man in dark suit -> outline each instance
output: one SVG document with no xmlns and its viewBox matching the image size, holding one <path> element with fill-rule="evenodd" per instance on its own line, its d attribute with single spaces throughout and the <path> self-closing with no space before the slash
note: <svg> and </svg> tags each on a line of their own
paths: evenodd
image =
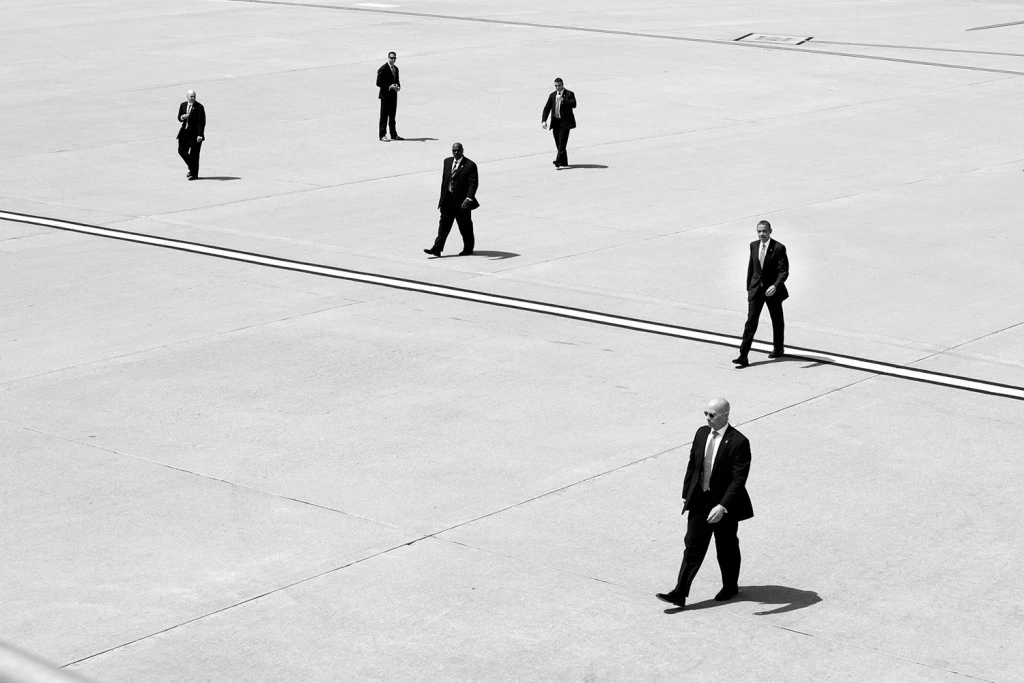
<svg viewBox="0 0 1024 683">
<path fill-rule="evenodd" d="M 439 203 L 440 217 L 438 235 L 432 247 L 423 250 L 426 253 L 439 258 L 452 225 L 456 220 L 464 245 L 460 256 L 472 255 L 475 243 L 471 212 L 480 205 L 474 197 L 478 187 L 478 172 L 476 164 L 464 155 L 463 145 L 457 142 L 452 145 L 452 156 L 444 160 Z"/>
<path fill-rule="evenodd" d="M 187 178 L 191 181 L 199 178 L 199 167 L 200 149 L 205 137 L 206 116 L 204 106 L 196 100 L 196 92 L 190 88 L 187 92 L 187 100 L 180 104 L 177 118 L 182 123 L 177 135 L 179 156 L 184 160 L 188 168 Z"/>
<path fill-rule="evenodd" d="M 397 108 L 397 95 L 401 88 L 399 70 L 395 63 L 398 55 L 394 52 L 388 52 L 388 61 L 377 70 L 376 84 L 379 89 L 380 110 L 379 127 L 379 137 L 381 141 L 387 142 L 386 131 L 389 127 L 391 140 L 403 140 L 397 133 L 395 120 Z"/>
<path fill-rule="evenodd" d="M 789 264 L 785 245 L 771 239 L 771 224 L 763 219 L 757 225 L 758 240 L 751 243 L 746 280 L 748 303 L 748 315 L 738 356 L 732 362 L 741 368 L 749 365 L 748 356 L 758 324 L 762 308 L 767 305 L 773 328 L 773 350 L 767 357 L 774 359 L 784 355 L 784 319 L 782 303 L 789 295 L 785 283 L 789 273 Z"/>
<path fill-rule="evenodd" d="M 557 151 L 556 159 L 552 162 L 557 169 L 568 166 L 566 147 L 570 132 L 576 125 L 574 110 L 577 105 L 574 93 L 564 87 L 562 78 L 555 78 L 554 83 L 555 91 L 549 94 L 542 113 L 542 127 L 552 131 Z M 550 125 L 548 120 L 550 114 Z"/>
<path fill-rule="evenodd" d="M 739 522 L 753 517 L 752 505 L 745 487 L 751 461 L 750 445 L 746 437 L 728 423 L 730 406 L 724 398 L 717 398 L 710 400 L 704 413 L 708 424 L 698 429 L 693 440 L 683 485 L 684 513 L 688 512 L 684 554 L 676 585 L 670 592 L 655 594 L 658 599 L 683 607 L 693 581 L 706 555 L 713 534 L 723 586 L 715 597 L 716 602 L 728 600 L 737 594 L 741 559 L 737 531 Z"/>
</svg>

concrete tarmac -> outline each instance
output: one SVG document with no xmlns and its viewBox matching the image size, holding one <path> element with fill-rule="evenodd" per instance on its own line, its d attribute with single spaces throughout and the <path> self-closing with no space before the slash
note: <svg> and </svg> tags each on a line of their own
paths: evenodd
<svg viewBox="0 0 1024 683">
<path fill-rule="evenodd" d="M 757 220 L 769 219 L 791 256 L 788 344 L 894 365 L 894 377 L 793 356 L 734 369 L 736 348 L 61 230 L 13 217 L 0 219 L 0 521 L 0 639 L 96 682 L 419 680 L 1015 681 L 1022 677 L 1024 469 L 1019 460 L 1024 404 L 1003 390 L 1024 388 L 1024 233 L 1018 229 L 1024 165 L 1023 17 L 1014 3 L 920 2 L 650 3 L 424 0 L 363 3 L 232 0 L 13 2 L 2 7 L 0 210 L 92 225 L 739 337 L 745 318 L 744 267 Z M 679 494 L 689 448 L 707 399 L 729 398 L 733 424 L 751 439 L 753 519 L 741 524 L 741 595 L 726 604 L 712 601 L 721 581 L 711 552 L 681 613 L 653 598 L 673 586 L 684 546 Z M 463 258 L 457 230 L 439 260 L 422 254 L 435 235 L 441 165 L 456 140 L 480 167 L 477 255 Z M 566 169 L 554 171 L 552 135 L 540 128 L 540 111 L 557 75 L 580 101 Z M 174 116 L 189 87 L 208 110 L 200 181 L 189 182 L 176 152 Z M 406 141 L 378 142 L 375 70 L 396 50 L 403 83 L 396 122 Z M 902 378 L 899 368 L 921 369 L 988 382 L 990 394 Z M 813 38 L 800 45 L 735 41 L 752 33 Z M 757 338 L 771 339 L 766 312 Z"/>
</svg>

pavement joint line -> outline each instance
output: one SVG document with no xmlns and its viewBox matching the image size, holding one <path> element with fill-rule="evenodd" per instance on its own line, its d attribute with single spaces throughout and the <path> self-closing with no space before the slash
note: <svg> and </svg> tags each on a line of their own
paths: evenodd
<svg viewBox="0 0 1024 683">
<path fill-rule="evenodd" d="M 62 220 L 0 210 L 0 220 L 35 225 L 202 255 L 255 265 L 345 280 L 531 312 L 647 333 L 736 348 L 741 338 L 736 336 L 555 304 L 494 294 L 390 276 L 230 249 L 194 242 L 114 229 Z M 961 390 L 1024 401 L 1024 387 L 920 369 L 912 367 L 807 348 L 792 346 L 788 348 L 787 357 Z M 771 343 L 755 341 L 752 349 L 763 352 L 771 351 Z"/>
<path fill-rule="evenodd" d="M 580 32 L 717 45 L 728 45 L 748 48 L 813 54 L 898 63 L 939 68 L 1009 74 L 1024 77 L 1024 72 L 1010 70 L 889 57 L 806 48 L 805 45 L 788 47 L 774 44 L 737 42 L 733 40 L 712 39 L 622 30 L 486 18 L 399 10 L 297 2 L 282 0 L 225 0 L 230 2 L 290 7 L 323 9 L 448 20 L 510 26 Z"/>
<path fill-rule="evenodd" d="M 983 30 L 1013 26 L 1020 25 L 1024 24 L 1024 21 L 1013 21 L 1015 22 L 1010 22 L 969 28 L 965 31 L 974 31 Z"/>
<path fill-rule="evenodd" d="M 869 47 L 887 49 L 899 49 L 929 51 L 957 53 L 960 54 L 974 54 L 992 56 L 1019 57 L 1024 57 L 1024 53 L 1003 52 L 965 49 L 889 44 L 864 43 L 839 41 L 819 40 L 815 39 L 813 43 L 820 44 L 849 46 L 856 47 Z"/>
<path fill-rule="evenodd" d="M 286 316 L 207 334 L 131 351 L 107 357 L 88 360 L 83 362 L 29 375 L 0 380 L 0 385 L 12 384 L 18 382 L 28 381 L 54 374 L 61 373 L 101 363 L 119 360 L 185 345 L 196 343 L 202 340 L 236 333 L 293 320 L 366 303 L 366 301 L 353 301 L 347 300 L 342 303 L 293 315 Z"/>
<path fill-rule="evenodd" d="M 0 424 L 30 432 L 68 443 L 99 451 L 124 458 L 128 458 L 202 479 L 213 481 L 278 499 L 288 500 L 303 505 L 361 520 L 391 529 L 395 531 L 402 531 L 396 525 L 298 498 L 262 489 L 208 474 L 198 472 L 140 456 L 46 431 L 26 425 L 12 422 L 0 418 Z"/>
</svg>

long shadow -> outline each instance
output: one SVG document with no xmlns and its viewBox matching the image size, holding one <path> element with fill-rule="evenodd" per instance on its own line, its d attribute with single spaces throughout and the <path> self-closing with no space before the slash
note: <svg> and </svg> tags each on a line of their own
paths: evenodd
<svg viewBox="0 0 1024 683">
<path fill-rule="evenodd" d="M 825 365 L 832 365 L 832 363 L 827 361 L 795 355 L 788 355 L 788 354 L 776 359 L 768 359 L 751 362 L 743 368 L 737 367 L 735 369 L 744 369 L 768 364 L 788 362 L 803 363 L 809 363 L 803 366 L 804 369 L 819 367 Z"/>
<path fill-rule="evenodd" d="M 596 164 L 570 164 L 562 167 L 562 170 L 575 169 L 605 169 L 610 168 L 606 165 Z"/>
<path fill-rule="evenodd" d="M 406 137 L 401 140 L 392 140 L 395 142 L 401 142 L 406 141 L 415 142 L 436 141 L 437 138 L 430 137 L 426 137 L 412 138 Z"/>
<path fill-rule="evenodd" d="M 475 250 L 471 256 L 481 256 L 490 258 L 492 260 L 501 260 L 520 256 L 520 254 L 512 252 L 496 251 L 485 251 Z"/>
<path fill-rule="evenodd" d="M 471 255 L 463 256 L 457 253 L 453 253 L 443 254 L 439 256 L 435 256 L 427 254 L 428 259 L 449 258 L 468 258 L 472 256 L 479 256 L 488 257 L 492 260 L 499 260 L 517 257 L 521 255 L 513 252 L 493 251 L 487 251 L 475 250 Z"/>
<path fill-rule="evenodd" d="M 674 614 L 682 611 L 693 611 L 710 608 L 721 605 L 732 604 L 740 602 L 753 602 L 768 605 L 780 605 L 775 608 L 753 613 L 759 616 L 779 614 L 805 608 L 822 601 L 817 592 L 776 585 L 762 585 L 760 586 L 741 586 L 737 596 L 726 602 L 717 602 L 712 599 L 686 606 L 685 610 L 677 608 L 672 608 L 665 610 L 665 614 Z"/>
<path fill-rule="evenodd" d="M 196 179 L 199 180 L 227 181 L 237 180 L 241 179 L 240 177 L 228 176 L 201 176 Z"/>
</svg>

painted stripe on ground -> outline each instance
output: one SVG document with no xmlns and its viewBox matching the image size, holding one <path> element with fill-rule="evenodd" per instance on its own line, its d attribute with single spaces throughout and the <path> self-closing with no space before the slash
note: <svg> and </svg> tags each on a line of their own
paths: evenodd
<svg viewBox="0 0 1024 683">
<path fill-rule="evenodd" d="M 530 300 L 370 273 L 218 247 L 204 244 L 13 212 L 0 211 L 0 220 L 22 223 L 171 249 L 257 265 L 340 279 L 538 313 L 723 346 L 738 347 L 740 337 L 701 330 Z M 1024 387 L 991 382 L 800 347 L 788 347 L 788 356 L 887 376 L 1024 401 Z M 753 348 L 766 353 L 772 350 L 767 342 L 755 342 Z"/>
<path fill-rule="evenodd" d="M 535 28 L 646 38 L 769 50 L 777 50 L 899 63 L 923 66 L 1023 76 L 1024 72 L 1020 71 L 890 57 L 814 49 L 809 49 L 805 46 L 786 46 L 761 43 L 738 42 L 731 40 L 712 39 L 567 25 L 562 25 L 467 16 L 450 15 L 402 10 L 375 9 L 366 7 L 347 6 L 282 0 L 226 0 L 232 2 L 277 6 L 374 13 L 402 16 Z"/>
</svg>

